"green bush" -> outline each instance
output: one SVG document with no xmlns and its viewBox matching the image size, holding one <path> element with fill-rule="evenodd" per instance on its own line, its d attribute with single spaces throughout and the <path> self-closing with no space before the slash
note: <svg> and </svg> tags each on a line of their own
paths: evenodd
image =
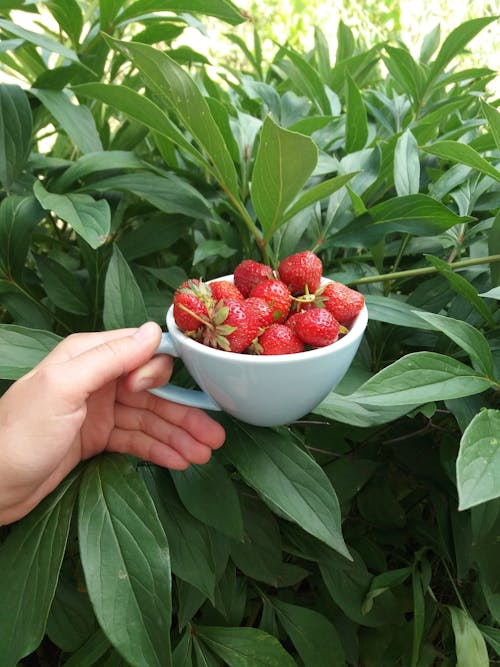
<svg viewBox="0 0 500 667">
<path fill-rule="evenodd" d="M 364 291 L 371 321 L 356 360 L 342 384 L 311 414 L 285 428 L 256 428 L 222 416 L 228 440 L 207 465 L 173 473 L 121 455 L 104 455 L 84 463 L 26 518 L 0 530 L 0 664 L 90 666 L 338 666 L 485 667 L 499 655 L 500 413 L 497 406 L 500 377 L 499 283 L 500 271 L 500 114 L 486 87 L 496 74 L 488 68 L 459 69 L 454 60 L 494 17 L 471 19 L 439 42 L 437 30 L 427 36 L 417 59 L 398 41 L 359 46 L 347 25 L 339 23 L 337 54 L 332 54 L 320 29 L 309 54 L 278 46 L 271 63 L 263 62 L 258 32 L 251 45 L 228 33 L 247 61 L 240 71 L 217 63 L 217 77 L 203 55 L 187 47 L 175 48 L 175 40 L 188 25 L 203 30 L 203 13 L 235 25 L 244 19 L 227 0 L 99 2 L 52 0 L 43 4 L 57 28 L 28 1 L 2 3 L 0 64 L 24 85 L 0 85 L 0 374 L 4 388 L 36 363 L 69 332 L 138 325 L 147 317 L 162 323 L 174 290 L 185 277 L 226 275 L 244 256 L 275 263 L 297 249 L 312 248 L 322 258 L 325 274 Z M 11 9 L 30 11 L 38 29 L 34 32 L 12 21 Z M 190 377 L 176 366 L 175 382 L 190 387 Z"/>
</svg>

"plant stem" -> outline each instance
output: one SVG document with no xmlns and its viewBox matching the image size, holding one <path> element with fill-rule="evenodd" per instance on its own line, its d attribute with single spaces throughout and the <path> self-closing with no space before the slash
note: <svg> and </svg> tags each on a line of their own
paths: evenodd
<svg viewBox="0 0 500 667">
<path fill-rule="evenodd" d="M 372 276 L 367 276 L 353 280 L 348 284 L 356 285 L 410 278 L 425 275 L 430 275 L 438 273 L 438 269 L 434 267 L 422 267 L 422 268 L 376 275 Z M 491 255 L 481 258 L 472 258 L 458 261 L 450 264 L 450 268 L 454 270 L 471 266 L 500 262 L 500 254 L 495 255 Z"/>
</svg>

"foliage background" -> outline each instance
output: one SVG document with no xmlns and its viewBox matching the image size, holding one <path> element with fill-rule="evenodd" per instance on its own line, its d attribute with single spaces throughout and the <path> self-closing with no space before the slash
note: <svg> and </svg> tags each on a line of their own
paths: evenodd
<svg viewBox="0 0 500 667">
<path fill-rule="evenodd" d="M 0 63 L 7 76 L 23 85 L 0 85 L 0 375 L 3 389 L 34 365 L 60 338 L 73 331 L 136 325 L 148 317 L 161 322 L 176 286 L 188 275 L 225 275 L 244 256 L 276 260 L 305 246 L 320 253 L 326 274 L 358 287 L 365 295 L 371 318 L 360 352 L 344 382 L 312 414 L 286 428 L 256 429 L 218 415 L 227 428 L 227 443 L 208 465 L 173 474 L 122 456 L 102 456 L 83 464 L 25 520 L 0 531 L 0 661 L 12 665 L 242 667 L 252 666 L 481 667 L 497 662 L 500 644 L 498 394 L 500 386 L 500 198 L 500 111 L 492 87 L 497 73 L 481 60 L 472 65 L 461 57 L 466 46 L 499 26 L 490 10 L 440 34 L 433 28 L 410 54 L 403 40 L 379 41 L 404 18 L 395 5 L 391 21 L 372 34 L 364 25 L 377 24 L 380 4 L 351 15 L 354 29 L 337 19 L 335 38 L 293 23 L 289 28 L 291 48 L 270 41 L 267 22 L 239 37 L 241 15 L 226 0 L 183 0 L 181 12 L 173 0 L 51 0 L 45 3 L 6 0 L 0 4 Z M 211 33 L 215 12 L 218 28 L 240 55 L 228 62 L 219 53 L 210 66 L 200 40 L 178 48 L 188 29 Z M 175 381 L 189 387 L 192 380 L 177 366 Z M 294 16 L 289 7 L 276 13 L 305 20 L 305 9 Z M 25 31 L 28 17 L 38 32 Z"/>
</svg>

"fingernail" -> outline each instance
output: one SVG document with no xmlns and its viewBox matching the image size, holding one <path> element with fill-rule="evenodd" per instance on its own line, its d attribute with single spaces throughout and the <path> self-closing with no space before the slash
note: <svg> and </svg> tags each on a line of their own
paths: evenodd
<svg viewBox="0 0 500 667">
<path fill-rule="evenodd" d="M 150 340 L 155 337 L 156 337 L 157 333 L 157 325 L 153 322 L 146 322 L 138 328 L 134 335 L 135 338 L 141 341 L 146 341 Z"/>
<path fill-rule="evenodd" d="M 143 374 L 139 371 L 134 379 L 133 386 L 134 391 L 142 391 L 148 389 L 152 387 L 154 383 L 154 378 L 150 376 L 145 373 Z"/>
</svg>

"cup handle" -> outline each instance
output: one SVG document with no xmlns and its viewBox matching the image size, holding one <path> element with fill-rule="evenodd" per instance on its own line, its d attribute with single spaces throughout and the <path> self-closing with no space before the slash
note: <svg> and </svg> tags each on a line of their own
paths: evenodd
<svg viewBox="0 0 500 667">
<path fill-rule="evenodd" d="M 149 392 L 161 398 L 177 403 L 206 410 L 221 411 L 221 408 L 209 395 L 202 391 L 183 388 L 168 383 L 166 384 L 149 390 Z M 163 333 L 160 343 L 157 349 L 157 354 L 166 354 L 175 357 L 179 357 L 174 345 L 171 335 L 168 333 Z"/>
</svg>

